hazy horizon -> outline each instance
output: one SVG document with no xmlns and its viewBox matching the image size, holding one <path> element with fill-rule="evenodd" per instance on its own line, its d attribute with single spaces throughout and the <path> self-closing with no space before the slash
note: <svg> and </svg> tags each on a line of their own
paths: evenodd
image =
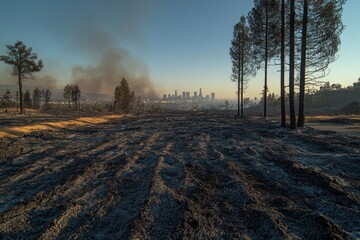
<svg viewBox="0 0 360 240">
<path fill-rule="evenodd" d="M 0 55 L 4 55 L 6 51 L 5 44 L 13 44 L 19 39 L 34 50 L 44 62 L 45 67 L 41 72 L 35 75 L 36 79 L 31 85 L 35 85 L 60 88 L 68 83 L 78 83 L 84 91 L 111 94 L 123 76 L 130 80 L 130 85 L 140 94 L 154 95 L 173 94 L 175 89 L 180 93 L 185 90 L 192 94 L 200 88 L 207 94 L 215 92 L 217 98 L 236 99 L 236 83 L 230 82 L 231 64 L 229 50 L 234 25 L 242 15 L 247 15 L 253 5 L 252 0 L 242 1 L 167 1 L 163 0 L 145 1 L 108 1 L 106 5 L 101 1 L 69 1 L 55 2 L 41 1 L 25 2 L 19 1 L 4 2 L 0 11 L 0 20 L 8 23 L 0 25 Z M 345 87 L 358 80 L 360 67 L 355 54 L 360 52 L 360 47 L 357 43 L 360 33 L 357 23 L 360 19 L 357 11 L 360 7 L 360 1 L 348 0 L 344 7 L 343 22 L 346 27 L 341 37 L 342 41 L 337 61 L 330 65 L 330 74 L 322 80 L 341 84 Z M 263 87 L 263 71 L 259 70 L 255 78 L 250 79 L 245 97 L 259 97 Z M 269 92 L 279 94 L 279 66 L 272 66 L 269 72 Z M 11 68 L 2 63 L 0 67 L 0 84 L 16 84 L 16 79 L 11 76 Z M 13 17 L 13 9 L 17 10 L 17 18 Z M 25 85 L 32 80 L 25 80 Z"/>
</svg>

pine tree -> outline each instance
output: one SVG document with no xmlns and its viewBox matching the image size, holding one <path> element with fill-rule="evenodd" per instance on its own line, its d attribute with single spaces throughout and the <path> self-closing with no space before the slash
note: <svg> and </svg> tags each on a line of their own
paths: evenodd
<svg viewBox="0 0 360 240">
<path fill-rule="evenodd" d="M 47 111 L 49 109 L 49 105 L 51 98 L 52 92 L 48 89 L 47 88 L 44 92 L 44 97 L 45 107 Z"/>
<path fill-rule="evenodd" d="M 29 90 L 26 90 L 25 94 L 24 92 L 24 104 L 25 108 L 30 108 L 32 107 L 32 103 L 31 94 L 30 94 Z"/>
<path fill-rule="evenodd" d="M 63 93 L 63 95 L 64 99 L 68 102 L 68 106 L 69 110 L 71 108 L 72 94 L 73 85 L 71 84 L 67 84 L 64 88 Z"/>
<path fill-rule="evenodd" d="M 256 73 L 256 62 L 253 56 L 252 45 L 250 39 L 249 32 L 249 28 L 246 22 L 246 17 L 242 16 L 239 22 L 234 26 L 233 39 L 231 43 L 230 54 L 232 61 L 232 73 L 231 77 L 232 81 L 237 82 L 238 111 L 237 116 L 243 117 L 243 99 L 244 89 L 246 86 L 248 78 Z"/>
<path fill-rule="evenodd" d="M 122 78 L 120 85 L 115 88 L 114 95 L 114 103 L 115 107 L 117 110 L 117 112 L 120 112 L 120 108 L 123 112 L 128 113 L 128 110 L 129 112 L 131 101 L 131 94 L 128 82 L 127 81 L 125 78 Z"/>
<path fill-rule="evenodd" d="M 268 78 L 267 80 L 268 64 L 269 60 L 275 56 L 278 55 L 278 51 L 280 39 L 279 28 L 280 24 L 279 9 L 279 4 L 278 0 L 254 0 L 255 6 L 249 13 L 248 18 L 249 23 L 252 42 L 254 47 L 254 51 L 256 58 L 259 62 L 264 64 L 264 93 L 263 97 L 264 101 L 264 111 L 263 116 L 266 117 L 267 113 L 267 104 Z"/>
<path fill-rule="evenodd" d="M 39 109 L 40 107 L 41 95 L 41 91 L 40 89 L 36 87 L 33 91 L 33 106 L 35 109 Z"/>
<path fill-rule="evenodd" d="M 286 13 L 285 0 L 281 0 L 281 52 L 280 56 L 281 60 L 281 68 L 280 72 L 281 76 L 280 90 L 281 108 L 281 125 L 282 127 L 286 127 L 286 112 L 285 87 L 285 47 L 286 49 L 285 42 L 286 37 L 285 34 L 285 27 L 286 29 L 285 22 L 285 17 Z"/>
<path fill-rule="evenodd" d="M 340 44 L 340 35 L 344 28 L 341 18 L 343 7 L 345 0 L 321 0 L 317 1 L 311 0 L 304 0 L 302 8 L 302 21 L 301 42 L 299 41 L 301 52 L 298 57 L 298 61 L 300 61 L 299 96 L 299 112 L 297 126 L 299 127 L 303 127 L 305 122 L 305 84 L 316 84 L 317 79 L 325 77 L 329 74 L 328 65 L 336 60 L 336 53 L 338 52 Z"/>
<path fill-rule="evenodd" d="M 290 112 L 290 128 L 292 129 L 296 129 L 296 124 L 295 107 L 295 103 L 294 99 L 295 95 L 294 89 L 295 75 L 295 0 L 290 0 L 290 29 L 289 40 L 290 44 L 289 57 L 289 100 L 290 108 L 289 106 Z"/>
<path fill-rule="evenodd" d="M 24 112 L 23 94 L 22 89 L 22 81 L 27 78 L 32 78 L 32 73 L 40 71 L 43 67 L 42 59 L 36 62 L 38 58 L 36 53 L 32 53 L 32 48 L 27 48 L 21 41 L 17 41 L 14 45 L 6 45 L 8 52 L 8 56 L 0 56 L 0 60 L 13 67 L 12 75 L 18 77 L 19 92 L 20 106 L 20 115 Z"/>
</svg>

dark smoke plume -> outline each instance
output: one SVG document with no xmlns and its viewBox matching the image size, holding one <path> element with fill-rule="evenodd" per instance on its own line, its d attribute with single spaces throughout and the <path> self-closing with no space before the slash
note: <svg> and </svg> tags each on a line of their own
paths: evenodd
<svg viewBox="0 0 360 240">
<path fill-rule="evenodd" d="M 130 88 L 143 97 L 156 97 L 157 93 L 149 77 L 147 68 L 141 61 L 136 59 L 126 50 L 116 45 L 116 44 L 110 36 L 104 32 L 91 30 L 79 36 L 78 42 L 81 43 L 80 49 L 81 48 L 95 57 L 95 64 L 88 66 L 74 66 L 72 70 L 72 82 L 78 84 L 82 91 L 92 93 L 100 93 L 112 95 L 116 86 L 120 84 L 121 79 L 124 77 L 128 80 Z"/>
</svg>

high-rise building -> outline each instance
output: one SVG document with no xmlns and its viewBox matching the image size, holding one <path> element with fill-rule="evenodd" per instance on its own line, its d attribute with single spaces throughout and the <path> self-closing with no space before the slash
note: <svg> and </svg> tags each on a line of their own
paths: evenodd
<svg viewBox="0 0 360 240">
<path fill-rule="evenodd" d="M 186 92 L 184 90 L 182 93 L 182 99 L 185 100 L 186 94 Z"/>
<path fill-rule="evenodd" d="M 202 91 L 201 87 L 199 91 L 199 96 L 200 100 L 203 98 Z"/>
<path fill-rule="evenodd" d="M 215 93 L 213 91 L 211 94 L 211 100 L 215 100 Z"/>
<path fill-rule="evenodd" d="M 163 100 L 166 100 L 167 96 L 166 94 L 163 94 Z"/>
<path fill-rule="evenodd" d="M 186 99 L 190 99 L 190 92 L 186 92 Z"/>
<path fill-rule="evenodd" d="M 175 90 L 175 96 L 176 100 L 178 96 L 177 94 L 177 90 Z"/>
<path fill-rule="evenodd" d="M 197 100 L 196 99 L 198 98 L 197 93 L 197 91 L 194 91 L 194 94 L 193 99 Z"/>
</svg>

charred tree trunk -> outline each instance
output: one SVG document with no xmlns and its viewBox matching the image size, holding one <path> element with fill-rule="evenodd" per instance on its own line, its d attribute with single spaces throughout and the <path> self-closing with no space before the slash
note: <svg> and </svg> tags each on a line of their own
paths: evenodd
<svg viewBox="0 0 360 240">
<path fill-rule="evenodd" d="M 240 76 L 240 53 L 241 55 L 240 51 L 240 47 L 239 49 L 238 56 L 239 57 L 238 62 L 238 72 L 237 76 L 238 84 L 237 94 L 238 100 L 238 110 L 237 115 L 239 118 L 240 114 L 240 79 L 241 81 Z"/>
<path fill-rule="evenodd" d="M 243 117 L 243 110 L 244 106 L 243 101 L 244 103 L 243 99 L 243 95 L 244 79 L 244 33 L 243 36 L 243 40 L 241 48 L 242 48 L 241 61 L 241 117 Z M 245 32 L 244 30 L 243 33 Z"/>
<path fill-rule="evenodd" d="M 286 106 L 285 95 L 285 0 L 282 0 L 281 11 L 281 90 L 280 88 L 281 96 L 281 125 L 282 127 L 286 127 L 286 111 L 285 104 Z"/>
<path fill-rule="evenodd" d="M 296 118 L 295 114 L 294 89 L 294 84 L 295 62 L 295 0 L 290 0 L 290 42 L 289 63 L 289 92 L 290 114 L 290 128 L 292 129 L 296 129 Z"/>
<path fill-rule="evenodd" d="M 266 12 L 265 23 L 265 74 L 264 79 L 264 93 L 263 97 L 264 103 L 264 111 L 263 116 L 266 117 L 267 115 L 267 89 L 268 91 L 267 84 L 267 77 L 268 59 L 268 21 L 268 1 L 266 0 L 265 7 L 266 7 L 265 14 Z"/>
<path fill-rule="evenodd" d="M 305 119 L 304 108 L 305 102 L 304 104 L 305 96 L 305 80 L 306 60 L 306 56 L 307 34 L 308 12 L 308 0 L 304 0 L 303 9 L 302 31 L 302 35 L 301 56 L 301 62 L 300 75 L 300 79 L 299 84 L 300 82 L 299 97 L 299 109 L 297 126 L 300 127 L 304 127 Z"/>
<path fill-rule="evenodd" d="M 20 114 L 23 114 L 24 112 L 23 96 L 22 87 L 22 83 L 21 74 L 19 70 L 18 80 L 19 88 L 19 93 L 20 109 Z"/>
</svg>

